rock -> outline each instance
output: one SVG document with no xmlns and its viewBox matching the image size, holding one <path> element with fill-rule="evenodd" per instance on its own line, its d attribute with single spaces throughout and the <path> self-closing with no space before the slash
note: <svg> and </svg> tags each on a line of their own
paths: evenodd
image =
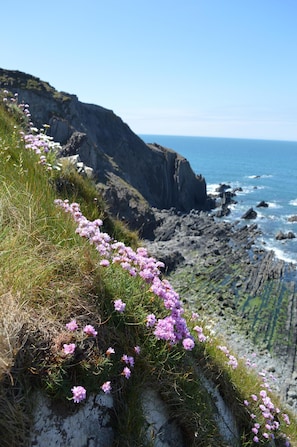
<svg viewBox="0 0 297 447">
<path fill-rule="evenodd" d="M 215 216 L 219 218 L 223 217 L 228 216 L 231 212 L 230 208 L 227 207 L 229 206 L 222 206 L 219 210 L 215 212 Z"/>
<path fill-rule="evenodd" d="M 166 406 L 156 391 L 152 389 L 143 390 L 142 397 L 142 407 L 146 425 L 145 430 L 148 444 L 157 447 L 173 447 L 177 446 L 182 447 L 186 445 L 183 439 L 181 431 L 174 420 L 170 418 Z"/>
<path fill-rule="evenodd" d="M 101 392 L 97 395 L 90 395 L 85 402 L 79 404 L 74 408 L 63 408 L 51 401 L 40 393 L 34 398 L 35 406 L 33 413 L 33 421 L 30 436 L 29 447 L 42 446 L 53 447 L 60 446 L 83 447 L 109 447 L 118 443 L 114 414 L 114 405 L 112 396 Z M 144 423 L 143 432 L 149 444 L 155 447 L 166 447 L 185 446 L 182 432 L 179 426 L 169 415 L 167 407 L 155 390 L 147 388 L 142 391 L 141 402 Z"/>
<path fill-rule="evenodd" d="M 244 219 L 250 220 L 251 219 L 255 219 L 257 216 L 257 212 L 252 208 L 251 208 L 243 214 L 241 218 Z"/>
<path fill-rule="evenodd" d="M 43 446 L 52 447 L 59 446 L 83 447 L 94 446 L 109 447 L 113 444 L 114 438 L 114 434 L 111 425 L 111 418 L 113 403 L 112 395 L 105 395 L 101 393 L 96 396 L 90 396 L 84 404 L 80 405 L 75 413 L 71 412 L 62 414 L 58 407 L 56 409 L 50 400 L 40 394 L 34 400 L 36 403 L 33 418 L 30 440 L 30 446 Z"/>
<path fill-rule="evenodd" d="M 231 189 L 231 186 L 226 184 L 221 184 L 214 190 L 220 194 L 226 192 L 226 190 Z"/>
<path fill-rule="evenodd" d="M 262 207 L 268 208 L 267 207 L 269 206 L 268 203 L 262 200 L 262 201 L 257 204 L 256 207 L 259 207 L 257 208 Z"/>
<path fill-rule="evenodd" d="M 289 231 L 287 234 L 287 238 L 289 239 L 293 239 L 297 237 L 296 236 L 292 231 Z"/>
<path fill-rule="evenodd" d="M 297 222 L 297 215 L 292 215 L 294 216 L 291 216 L 287 219 L 289 223 L 290 222 Z"/>
<path fill-rule="evenodd" d="M 296 237 L 294 233 L 290 231 L 288 233 L 284 233 L 281 231 L 280 231 L 276 234 L 275 239 L 277 240 L 281 240 L 292 239 Z"/>
</svg>

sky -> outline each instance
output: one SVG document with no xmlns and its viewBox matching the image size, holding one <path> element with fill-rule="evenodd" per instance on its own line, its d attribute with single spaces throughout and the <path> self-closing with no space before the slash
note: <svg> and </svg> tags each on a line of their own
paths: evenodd
<svg viewBox="0 0 297 447">
<path fill-rule="evenodd" d="M 54 0 L 42 2 L 38 0 L 13 0 L 1 3 L 0 50 L 0 67 L 28 73 L 48 82 L 58 90 L 77 95 L 80 101 L 96 104 L 112 110 L 137 134 L 155 134 L 286 140 L 297 141 L 297 0 Z"/>
</svg>

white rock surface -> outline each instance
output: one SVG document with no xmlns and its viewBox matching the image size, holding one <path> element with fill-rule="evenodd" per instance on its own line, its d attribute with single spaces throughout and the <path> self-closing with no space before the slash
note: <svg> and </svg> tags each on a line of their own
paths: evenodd
<svg viewBox="0 0 297 447">
<path fill-rule="evenodd" d="M 39 394 L 37 397 L 37 404 L 35 408 L 33 427 L 31 434 L 31 438 L 30 447 L 41 447 L 111 447 L 113 442 L 113 431 L 110 425 L 110 411 L 113 405 L 113 400 L 111 396 L 101 393 L 95 396 L 89 396 L 86 402 L 78 405 L 78 409 L 74 414 L 66 415 L 57 414 L 52 407 L 49 399 Z"/>
</svg>

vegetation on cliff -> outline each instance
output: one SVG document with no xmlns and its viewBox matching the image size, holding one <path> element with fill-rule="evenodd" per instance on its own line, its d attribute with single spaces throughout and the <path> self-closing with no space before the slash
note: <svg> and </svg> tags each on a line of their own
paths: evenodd
<svg viewBox="0 0 297 447">
<path fill-rule="evenodd" d="M 105 205 L 91 181 L 81 177 L 68 166 L 58 166 L 52 152 L 50 161 L 43 145 L 36 148 L 26 137 L 25 120 L 14 99 L 8 96 L 0 106 L 0 294 L 1 298 L 0 321 L 0 433 L 3 447 L 26 446 L 31 423 L 32 393 L 39 388 L 68 412 L 89 393 L 110 392 L 114 397 L 115 446 L 153 445 L 144 439 L 143 422 L 139 401 L 140 391 L 149 385 L 155 388 L 166 403 L 172 416 L 182 428 L 186 446 L 226 446 L 216 422 L 214 407 L 203 378 L 213 382 L 230 408 L 238 428 L 240 439 L 234 439 L 234 445 L 290 445 L 297 445 L 296 423 L 269 389 L 268 381 L 248 368 L 246 360 L 236 359 L 219 337 L 215 337 L 201 321 L 203 317 L 187 312 L 177 294 L 161 275 L 161 265 L 140 248 L 139 239 L 119 222 L 109 218 Z"/>
</svg>

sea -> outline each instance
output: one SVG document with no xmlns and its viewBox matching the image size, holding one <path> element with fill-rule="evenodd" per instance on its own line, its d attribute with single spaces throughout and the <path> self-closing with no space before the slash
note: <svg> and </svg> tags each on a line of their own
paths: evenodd
<svg viewBox="0 0 297 447">
<path fill-rule="evenodd" d="M 157 143 L 163 146 L 174 150 L 186 158 L 196 174 L 201 174 L 206 180 L 208 194 L 213 194 L 220 184 L 230 185 L 231 189 L 241 188 L 241 192 L 236 192 L 236 199 L 237 203 L 231 206 L 231 214 L 223 219 L 230 221 L 238 221 L 239 225 L 248 223 L 241 217 L 249 208 L 253 208 L 257 213 L 257 218 L 249 222 L 256 223 L 261 231 L 257 244 L 268 250 L 273 250 L 279 259 L 297 264 L 297 222 L 289 222 L 288 217 L 297 216 L 297 142 L 289 141 L 258 140 L 248 139 L 155 135 L 145 135 L 141 134 L 140 138 L 147 143 Z M 280 231 L 287 234 L 290 230 L 296 235 L 296 239 L 276 240 L 275 236 Z M 264 201 L 268 204 L 267 208 L 257 208 L 258 203 Z"/>
</svg>

